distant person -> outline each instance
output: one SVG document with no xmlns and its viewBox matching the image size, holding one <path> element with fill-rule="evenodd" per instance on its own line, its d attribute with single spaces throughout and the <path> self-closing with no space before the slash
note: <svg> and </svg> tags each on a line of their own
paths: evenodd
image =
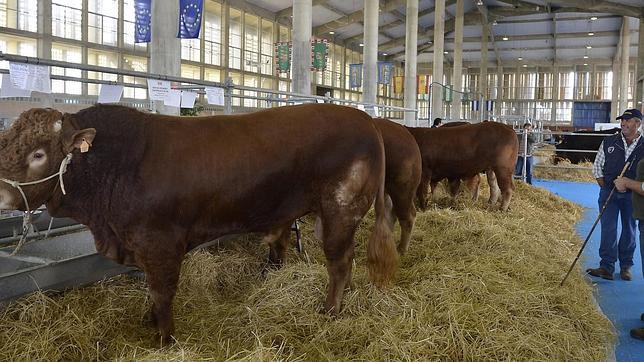
<svg viewBox="0 0 644 362">
<path fill-rule="evenodd" d="M 523 176 L 523 168 L 525 162 L 526 174 L 526 183 L 532 184 L 532 165 L 533 161 L 532 154 L 535 141 L 534 133 L 533 135 L 532 130 L 532 125 L 527 121 L 523 126 L 523 132 L 518 134 L 517 135 L 519 142 L 518 159 L 515 168 L 515 175 L 519 176 Z M 527 133 L 527 146 L 524 140 L 524 133 Z"/>
<path fill-rule="evenodd" d="M 631 162 L 623 176 L 627 178 L 636 179 L 636 166 L 644 155 L 644 142 L 639 131 L 643 114 L 638 109 L 629 109 L 616 119 L 621 121 L 621 132 L 605 138 L 599 148 L 593 166 L 593 174 L 600 188 L 598 203 L 600 211 L 605 203 L 605 210 L 601 218 L 601 239 L 599 253 L 601 259 L 599 267 L 588 269 L 587 273 L 595 277 L 600 277 L 607 280 L 613 280 L 615 262 L 619 259 L 621 279 L 629 281 L 633 278 L 630 270 L 633 264 L 633 255 L 636 247 L 635 236 L 636 221 L 633 217 L 633 205 L 631 197 L 631 191 L 627 189 L 614 193 L 611 199 L 607 201 L 608 196 L 614 186 L 617 188 L 614 182 L 623 170 L 627 162 Z M 621 235 L 617 241 L 617 226 L 618 216 L 621 220 Z"/>
<path fill-rule="evenodd" d="M 442 123 L 442 119 L 438 117 L 433 120 L 433 126 L 432 124 L 431 128 L 435 128 L 440 127 Z"/>
</svg>

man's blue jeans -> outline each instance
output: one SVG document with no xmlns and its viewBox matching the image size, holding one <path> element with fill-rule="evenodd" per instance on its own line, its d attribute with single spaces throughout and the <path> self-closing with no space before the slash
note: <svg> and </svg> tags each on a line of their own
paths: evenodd
<svg viewBox="0 0 644 362">
<path fill-rule="evenodd" d="M 601 240 L 599 254 L 601 259 L 600 266 L 604 268 L 611 274 L 615 271 L 615 262 L 619 260 L 621 269 L 630 268 L 633 264 L 633 255 L 636 247 L 635 236 L 636 221 L 632 216 L 632 204 L 630 192 L 622 193 L 615 191 L 611 199 L 606 206 L 604 213 L 601 218 Z M 611 190 L 602 187 L 598 201 L 600 212 Z M 621 220 L 621 234 L 619 240 L 617 240 L 617 226 L 618 216 Z"/>
<path fill-rule="evenodd" d="M 527 156 L 526 169 L 526 181 L 528 184 L 532 184 L 532 160 L 533 162 L 532 156 Z M 515 167 L 515 175 L 521 176 L 523 171 L 523 166 L 524 158 L 523 156 L 519 156 L 517 160 L 517 163 Z"/>
</svg>

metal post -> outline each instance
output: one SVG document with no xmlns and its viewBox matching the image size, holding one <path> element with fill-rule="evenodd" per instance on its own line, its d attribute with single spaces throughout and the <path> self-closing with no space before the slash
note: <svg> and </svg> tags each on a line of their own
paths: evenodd
<svg viewBox="0 0 644 362">
<path fill-rule="evenodd" d="M 524 150 L 523 155 L 522 176 L 522 181 L 526 183 L 527 177 L 527 149 L 528 133 L 527 131 L 524 127 L 522 131 L 523 133 L 523 140 Z"/>
<path fill-rule="evenodd" d="M 228 76 L 225 80 L 224 101 L 224 114 L 229 115 L 233 113 L 232 108 L 232 92 L 234 84 L 232 78 Z"/>
</svg>

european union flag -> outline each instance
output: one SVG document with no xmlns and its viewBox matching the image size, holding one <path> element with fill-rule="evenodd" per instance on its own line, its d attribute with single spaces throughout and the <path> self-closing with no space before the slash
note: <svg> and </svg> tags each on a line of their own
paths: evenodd
<svg viewBox="0 0 644 362">
<path fill-rule="evenodd" d="M 135 43 L 146 43 L 151 41 L 151 0 L 135 0 Z"/>
<path fill-rule="evenodd" d="M 203 0 L 180 0 L 179 17 L 179 29 L 178 38 L 198 38 L 200 31 L 203 6 Z"/>
</svg>

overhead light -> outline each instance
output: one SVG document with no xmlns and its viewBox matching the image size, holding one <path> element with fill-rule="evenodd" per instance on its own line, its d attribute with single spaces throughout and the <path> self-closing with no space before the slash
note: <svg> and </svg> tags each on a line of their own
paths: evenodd
<svg viewBox="0 0 644 362">
<path fill-rule="evenodd" d="M 389 54 L 387 53 L 383 53 L 384 56 L 387 56 Z"/>
<path fill-rule="evenodd" d="M 483 6 L 484 4 L 482 0 L 477 0 L 477 5 L 479 6 Z"/>
<path fill-rule="evenodd" d="M 523 60 L 523 57 L 518 57 L 518 60 L 521 61 Z"/>
<path fill-rule="evenodd" d="M 584 55 L 583 57 L 584 59 L 588 59 L 590 57 L 588 55 Z"/>
<path fill-rule="evenodd" d="M 505 41 L 509 40 L 510 39 L 506 36 L 505 36 L 501 39 Z"/>
<path fill-rule="evenodd" d="M 448 51 L 444 51 L 444 54 L 448 54 Z"/>
<path fill-rule="evenodd" d="M 589 18 L 591 19 L 589 20 L 593 20 L 592 21 L 599 19 L 595 16 L 593 16 Z"/>
<path fill-rule="evenodd" d="M 329 32 L 330 35 L 334 35 L 336 33 L 333 31 L 329 31 Z"/>
<path fill-rule="evenodd" d="M 527 67 L 527 64 L 523 64 L 523 67 Z"/>
<path fill-rule="evenodd" d="M 492 23 L 492 25 L 496 26 L 497 25 L 498 25 L 497 19 L 496 21 L 495 19 Z"/>
<path fill-rule="evenodd" d="M 585 63 L 582 65 L 587 66 L 588 66 L 588 63 Z"/>
<path fill-rule="evenodd" d="M 362 43 L 359 44 L 360 47 L 364 47 L 364 44 Z"/>
<path fill-rule="evenodd" d="M 590 36 L 594 36 L 594 32 L 589 32 L 588 35 Z"/>
<path fill-rule="evenodd" d="M 587 44 L 586 49 L 592 49 L 592 46 L 588 45 Z"/>
</svg>

